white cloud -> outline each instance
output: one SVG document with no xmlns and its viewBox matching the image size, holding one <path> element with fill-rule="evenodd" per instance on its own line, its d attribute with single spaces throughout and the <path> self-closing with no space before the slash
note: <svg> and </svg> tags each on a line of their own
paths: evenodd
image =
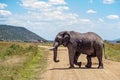
<svg viewBox="0 0 120 80">
<path fill-rule="evenodd" d="M 69 7 L 65 6 L 61 6 L 57 7 L 57 10 L 61 11 L 64 10 L 69 10 Z"/>
<path fill-rule="evenodd" d="M 33 9 L 31 10 L 38 9 L 39 11 L 39 9 L 43 10 L 41 9 L 49 9 L 51 6 L 52 5 L 47 3 L 47 2 L 35 0 L 22 0 L 21 6 L 22 6 L 27 9 Z"/>
<path fill-rule="evenodd" d="M 107 15 L 109 16 L 105 16 L 109 19 L 115 19 L 113 20 L 119 19 L 119 16 L 117 15 Z"/>
<path fill-rule="evenodd" d="M 103 3 L 106 4 L 111 4 L 115 2 L 115 0 L 103 0 Z"/>
<path fill-rule="evenodd" d="M 11 15 L 13 14 L 9 11 L 7 10 L 4 10 L 4 8 L 8 6 L 6 5 L 8 4 L 0 3 L 0 24 L 4 24 L 5 23 L 6 25 L 6 22 L 10 16 Z"/>
<path fill-rule="evenodd" d="M 20 5 L 25 9 L 27 10 L 26 13 L 20 14 L 15 14 L 10 16 L 12 17 L 9 17 L 6 21 L 6 23 L 12 25 L 23 26 L 30 30 L 31 30 L 36 33 L 40 35 L 42 35 L 45 37 L 43 38 L 49 39 L 53 39 L 55 34 L 59 32 L 59 31 L 68 30 L 75 30 L 79 31 L 79 30 L 83 32 L 85 31 L 89 31 L 93 27 L 91 27 L 93 23 L 92 22 L 91 20 L 83 17 L 81 19 L 80 16 L 77 14 L 69 11 L 70 9 L 67 5 L 67 3 L 62 0 L 61 1 L 63 2 L 59 2 L 61 0 L 56 1 L 58 2 L 54 2 L 56 0 L 50 0 L 46 1 L 40 0 L 22 0 Z M 51 33 L 54 32 L 54 34 Z M 86 28 L 87 25 L 87 30 Z"/>
<path fill-rule="evenodd" d="M 55 4 L 65 4 L 67 3 L 63 0 L 49 0 L 50 3 Z"/>
<path fill-rule="evenodd" d="M 21 6 L 23 6 L 23 8 L 28 9 L 28 11 L 32 14 L 37 14 L 37 17 L 40 17 L 39 20 L 47 21 L 45 20 L 50 21 L 50 20 L 53 21 L 60 20 L 64 21 L 71 20 L 72 22 L 72 19 L 75 19 L 79 16 L 77 14 L 71 13 L 69 13 L 65 12 L 69 10 L 69 6 L 68 8 L 65 4 L 67 3 L 63 0 L 51 0 L 45 1 L 31 0 L 22 0 Z M 57 6 L 55 5 L 58 4 Z M 35 11 L 32 11 L 33 10 Z M 42 16 L 44 17 L 41 17 Z"/>
<path fill-rule="evenodd" d="M 5 9 L 3 8 L 7 7 L 7 4 L 1 3 L 0 4 L 0 9 Z"/>
<path fill-rule="evenodd" d="M 91 20 L 89 19 L 80 19 L 80 22 L 84 24 L 90 24 L 91 22 Z"/>
<path fill-rule="evenodd" d="M 90 9 L 85 13 L 91 14 L 98 13 L 94 10 Z"/>
<path fill-rule="evenodd" d="M 6 17 L 12 14 L 10 11 L 6 10 L 0 10 L 0 16 L 2 17 Z"/>
<path fill-rule="evenodd" d="M 41 10 L 48 11 L 55 8 L 53 7 L 56 5 L 65 5 L 67 3 L 63 0 L 50 0 L 46 1 L 34 0 L 21 0 L 22 2 L 20 5 L 27 9 L 36 10 L 34 9 Z M 65 6 L 61 7 L 63 6 L 59 7 L 59 9 L 69 9 L 69 8 Z M 57 7 L 58 6 L 56 6 L 56 7 Z"/>
<path fill-rule="evenodd" d="M 98 20 L 99 22 L 103 22 L 105 21 L 101 18 L 99 18 Z"/>
</svg>

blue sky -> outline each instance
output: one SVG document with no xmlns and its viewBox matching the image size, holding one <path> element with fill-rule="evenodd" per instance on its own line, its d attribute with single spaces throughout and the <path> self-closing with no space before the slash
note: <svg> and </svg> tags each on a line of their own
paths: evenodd
<svg viewBox="0 0 120 80">
<path fill-rule="evenodd" d="M 58 32 L 66 30 L 69 31 L 71 30 L 83 33 L 86 32 L 94 32 L 100 35 L 103 39 L 112 40 L 119 38 L 120 38 L 120 0 L 0 0 L 0 24 L 5 24 L 18 26 L 22 26 L 32 31 L 42 37 L 49 40 L 54 40 L 55 37 Z"/>
</svg>

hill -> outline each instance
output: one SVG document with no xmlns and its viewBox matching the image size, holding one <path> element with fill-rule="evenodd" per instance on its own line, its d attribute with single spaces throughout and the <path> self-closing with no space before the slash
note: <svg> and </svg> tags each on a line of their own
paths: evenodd
<svg viewBox="0 0 120 80">
<path fill-rule="evenodd" d="M 23 27 L 12 26 L 10 25 L 0 25 L 0 40 L 3 41 L 19 41 L 32 42 L 41 42 L 46 41 L 46 40 L 34 33 L 30 31 Z"/>
<path fill-rule="evenodd" d="M 120 43 L 120 38 L 117 39 L 113 41 L 116 41 L 114 42 Z"/>
</svg>

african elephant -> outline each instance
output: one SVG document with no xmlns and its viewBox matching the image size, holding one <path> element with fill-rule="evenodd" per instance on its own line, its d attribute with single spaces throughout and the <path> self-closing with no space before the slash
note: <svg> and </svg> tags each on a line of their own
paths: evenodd
<svg viewBox="0 0 120 80">
<path fill-rule="evenodd" d="M 103 68 L 102 57 L 102 51 L 104 44 L 104 42 L 101 37 L 97 35 L 98 34 L 92 32 L 82 33 L 77 32 L 73 31 L 63 31 L 59 33 L 58 33 L 54 41 L 53 48 L 52 48 L 54 55 L 53 59 L 55 63 L 56 62 L 59 62 L 59 60 L 57 60 L 57 48 L 61 45 L 62 45 L 68 48 L 69 57 L 69 61 L 70 67 L 68 68 L 74 68 L 74 64 L 79 66 L 79 67 L 81 66 L 81 62 L 77 62 L 78 58 L 80 55 L 82 53 L 87 55 L 87 65 L 86 63 L 85 67 L 90 68 L 91 68 L 92 63 L 91 61 L 91 57 L 97 57 L 99 62 L 98 68 L 100 69 Z"/>
</svg>

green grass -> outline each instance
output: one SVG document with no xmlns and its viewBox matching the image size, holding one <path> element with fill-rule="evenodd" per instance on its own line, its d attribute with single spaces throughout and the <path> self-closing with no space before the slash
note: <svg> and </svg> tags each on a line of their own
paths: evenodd
<svg viewBox="0 0 120 80">
<path fill-rule="evenodd" d="M 51 42 L 42 42 L 44 43 L 39 43 L 39 45 L 44 46 L 53 46 L 53 43 Z"/>
<path fill-rule="evenodd" d="M 0 48 L 1 49 L 0 54 L 0 80 L 40 80 L 40 75 L 43 71 L 43 69 L 44 69 L 46 65 L 46 61 L 47 53 L 48 53 L 45 49 L 41 48 L 37 48 L 39 47 L 35 44 L 27 43 L 5 43 L 7 42 L 3 43 L 5 42 L 1 43 L 0 41 L 0 45 L 4 46 Z M 11 59 L 12 63 L 8 61 L 10 61 Z"/>
<path fill-rule="evenodd" d="M 114 44 L 106 43 L 105 46 L 105 52 L 107 56 L 107 59 L 115 61 L 120 62 L 120 44 Z"/>
<path fill-rule="evenodd" d="M 24 63 L 24 67 L 19 70 L 19 74 L 17 78 L 15 79 L 20 80 L 38 80 L 41 78 L 39 77 L 46 65 L 46 60 L 45 56 L 47 52 L 44 51 L 44 49 L 39 49 L 37 54 L 32 56 L 28 59 L 27 63 Z"/>
</svg>

